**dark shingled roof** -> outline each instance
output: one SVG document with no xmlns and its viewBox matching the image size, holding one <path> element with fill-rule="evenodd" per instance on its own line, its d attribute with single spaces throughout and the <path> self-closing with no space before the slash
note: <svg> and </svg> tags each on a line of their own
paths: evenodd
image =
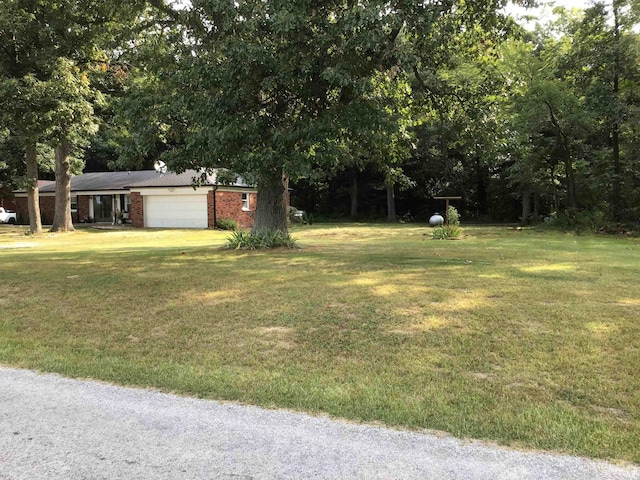
<svg viewBox="0 0 640 480">
<path fill-rule="evenodd" d="M 127 186 L 134 188 L 165 187 L 192 186 L 193 178 L 200 178 L 200 172 L 195 170 L 188 170 L 181 174 L 177 174 L 169 172 L 141 182 L 133 183 Z M 242 178 L 238 177 L 234 182 L 224 185 L 239 187 L 250 187 Z M 205 185 L 216 185 L 217 170 L 211 175 L 207 175 Z"/>
<path fill-rule="evenodd" d="M 160 173 L 154 170 L 146 170 L 142 171 L 118 172 L 93 172 L 71 177 L 71 192 L 91 191 L 124 190 L 131 188 L 174 187 L 191 186 L 193 177 L 199 177 L 200 173 L 195 170 L 188 170 L 180 175 L 172 172 Z M 55 181 L 50 184 L 41 186 L 39 190 L 43 193 L 55 192 Z M 250 187 L 239 177 L 235 182 L 228 186 Z M 205 185 L 215 185 L 215 173 L 207 178 Z"/>
<path fill-rule="evenodd" d="M 180 174 L 177 174 L 172 172 L 168 172 L 161 174 L 157 174 L 150 178 L 130 183 L 126 186 L 133 188 L 164 187 L 172 187 L 191 186 L 194 178 L 200 178 L 200 173 L 194 170 L 188 170 Z M 212 177 L 208 177 L 204 185 L 214 185 L 209 179 Z"/>
<path fill-rule="evenodd" d="M 116 172 L 92 172 L 72 177 L 71 182 L 71 191 L 89 191 L 112 190 L 127 190 L 128 185 L 132 183 L 151 179 L 160 175 L 154 170 L 144 170 L 146 171 Z M 40 188 L 40 193 L 55 192 L 55 182 Z"/>
</svg>

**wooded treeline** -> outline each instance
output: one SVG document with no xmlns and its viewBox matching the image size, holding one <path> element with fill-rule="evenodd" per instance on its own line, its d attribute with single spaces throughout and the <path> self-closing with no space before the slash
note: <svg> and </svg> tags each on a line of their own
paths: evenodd
<svg viewBox="0 0 640 480">
<path fill-rule="evenodd" d="M 636 2 L 629 0 L 605 0 L 581 10 L 556 9 L 553 18 L 527 30 L 503 12 L 504 0 L 424 2 L 380 1 L 247 0 L 234 2 L 195 0 L 186 5 L 159 0 L 127 2 L 126 7 L 90 1 L 43 1 L 11 0 L 0 4 L 0 183 L 27 187 L 37 202 L 36 177 L 54 173 L 60 196 L 53 229 L 72 230 L 67 204 L 69 175 L 75 172 L 149 167 L 159 158 L 177 172 L 190 168 L 227 168 L 259 185 L 257 228 L 286 229 L 285 191 L 292 187 L 292 204 L 316 215 L 358 219 L 423 220 L 443 206 L 432 198 L 441 195 L 462 195 L 458 208 L 465 219 L 530 222 L 547 219 L 594 224 L 638 223 L 640 216 L 640 145 L 637 128 L 640 111 L 640 45 Z"/>
</svg>

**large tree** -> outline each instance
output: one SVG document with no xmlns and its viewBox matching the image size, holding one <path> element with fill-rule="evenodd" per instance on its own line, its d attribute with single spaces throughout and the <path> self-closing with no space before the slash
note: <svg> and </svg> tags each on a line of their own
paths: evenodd
<svg viewBox="0 0 640 480">
<path fill-rule="evenodd" d="M 35 106 L 41 104 L 43 93 L 46 88 L 44 84 L 33 77 L 29 76 L 21 79 L 13 79 L 2 76 L 0 80 L 0 117 L 2 124 L 7 126 L 8 135 L 7 144 L 12 145 L 14 150 L 19 150 L 26 167 L 26 180 L 25 185 L 28 195 L 28 205 L 31 234 L 38 235 L 42 233 L 42 228 L 39 205 L 37 144 L 44 140 L 48 129 L 46 124 L 39 118 L 38 110 Z M 11 183 L 15 184 L 17 179 L 13 178 Z M 21 169 L 15 169 L 16 174 Z"/>
<path fill-rule="evenodd" d="M 601 200 L 606 200 L 609 206 L 609 212 L 616 221 L 633 218 L 633 201 L 628 201 L 633 197 L 640 174 L 636 165 L 637 151 L 629 148 L 636 140 L 635 129 L 639 119 L 640 71 L 637 59 L 640 54 L 638 34 L 634 31 L 638 22 L 637 5 L 627 0 L 609 0 L 605 2 L 597 2 L 586 10 L 581 21 L 574 23 L 568 33 L 573 39 L 572 50 L 567 59 L 567 78 L 578 94 L 584 96 L 586 104 L 597 123 L 589 140 L 605 166 L 600 177 L 604 190 L 601 195 Z"/>
<path fill-rule="evenodd" d="M 42 79 L 42 60 L 34 55 L 35 45 L 41 45 L 43 49 L 48 47 L 45 40 L 40 37 L 40 32 L 30 26 L 30 19 L 19 2 L 1 2 L 0 8 L 0 125 L 7 129 L 9 140 L 16 147 L 21 150 L 26 164 L 28 203 L 31 234 L 38 234 L 42 232 L 39 204 L 37 155 L 36 151 L 37 143 L 45 140 L 51 126 L 47 121 L 46 113 L 48 109 L 48 103 L 46 97 L 47 84 Z"/>
<path fill-rule="evenodd" d="M 634 20 L 633 10 L 622 10 L 623 2 L 616 0 L 609 8 L 600 2 L 583 11 L 556 10 L 556 19 L 538 30 L 528 43 L 511 43 L 505 50 L 503 71 L 511 93 L 510 126 L 514 134 L 511 138 L 512 158 L 510 177 L 514 185 L 522 189 L 524 213 L 528 211 L 527 201 L 530 193 L 552 197 L 552 211 L 567 211 L 572 216 L 578 211 L 598 211 L 618 220 L 632 218 L 630 205 L 639 170 L 633 166 L 637 153 L 635 146 L 640 72 L 637 61 L 639 43 L 637 35 L 631 31 Z"/>
<path fill-rule="evenodd" d="M 558 78 L 557 63 L 566 42 L 548 38 L 540 52 L 534 53 L 531 45 L 515 44 L 509 46 L 508 66 L 504 73 L 512 85 L 511 128 L 519 134 L 515 138 L 527 145 L 518 146 L 514 141 L 512 145 L 521 156 L 515 159 L 512 169 L 512 178 L 522 190 L 523 196 L 540 189 L 534 173 L 536 169 L 546 171 L 546 178 L 553 191 L 555 210 L 561 207 L 575 209 L 579 206 L 579 195 L 576 178 L 576 164 L 581 155 L 581 145 L 589 125 L 587 112 L 584 107 L 584 101 L 563 78 Z M 563 190 L 562 195 L 556 187 L 561 185 Z"/>
<path fill-rule="evenodd" d="M 96 132 L 98 127 L 94 111 L 93 102 L 99 102 L 100 94 L 91 89 L 88 75 L 79 67 L 72 62 L 61 58 L 59 66 L 55 69 L 51 79 L 51 90 L 50 98 L 55 101 L 55 106 L 50 113 L 54 121 L 51 137 L 55 145 L 55 162 L 56 196 L 54 217 L 51 231 L 73 231 L 73 227 L 70 208 L 71 178 L 74 173 L 72 154 L 88 143 L 90 136 Z"/>
<path fill-rule="evenodd" d="M 105 60 L 100 52 L 106 48 L 117 49 L 119 32 L 128 29 L 128 23 L 134 23 L 147 4 L 142 0 L 121 3 L 105 2 L 97 0 L 50 0 L 44 1 L 13 0 L 0 3 L 0 33 L 1 49 L 0 86 L 2 90 L 3 121 L 25 149 L 29 173 L 32 177 L 29 193 L 32 230 L 38 231 L 37 218 L 38 209 L 35 203 L 37 169 L 34 163 L 36 142 L 50 143 L 56 150 L 56 211 L 52 227 L 54 231 L 73 231 L 70 213 L 71 154 L 81 146 L 95 130 L 93 103 L 99 97 L 91 87 L 87 73 Z"/>
<path fill-rule="evenodd" d="M 164 158 L 173 169 L 226 167 L 258 183 L 259 197 L 254 229 L 287 229 L 285 204 L 288 180 L 309 176 L 314 168 L 335 169 L 343 160 L 357 158 L 366 146 L 389 145 L 401 134 L 398 113 L 382 106 L 376 93 L 376 77 L 382 75 L 404 81 L 410 73 L 426 71 L 430 60 L 444 57 L 458 47 L 454 36 L 490 25 L 503 1 L 464 2 L 456 0 L 434 3 L 411 3 L 391 1 L 346 2 L 342 1 L 313 2 L 296 0 L 277 2 L 250 0 L 224 3 L 195 0 L 188 9 L 168 13 L 184 27 L 172 37 L 160 28 L 154 41 L 156 46 L 167 38 L 180 41 L 177 47 L 164 45 L 152 71 L 146 70 L 147 84 L 156 87 L 156 100 L 162 98 L 162 106 L 153 101 L 152 122 L 157 124 L 170 147 Z M 142 113 L 145 101 L 131 103 L 134 112 Z M 369 156 L 374 156 L 378 151 L 367 147 Z"/>
</svg>

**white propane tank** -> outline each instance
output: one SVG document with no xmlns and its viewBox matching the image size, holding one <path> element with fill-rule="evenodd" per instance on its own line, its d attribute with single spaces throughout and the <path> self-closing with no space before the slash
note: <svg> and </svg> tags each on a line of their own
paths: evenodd
<svg viewBox="0 0 640 480">
<path fill-rule="evenodd" d="M 441 225 L 444 223 L 444 219 L 437 211 L 435 214 L 431 216 L 429 220 L 429 224 L 432 226 L 436 226 Z"/>
</svg>

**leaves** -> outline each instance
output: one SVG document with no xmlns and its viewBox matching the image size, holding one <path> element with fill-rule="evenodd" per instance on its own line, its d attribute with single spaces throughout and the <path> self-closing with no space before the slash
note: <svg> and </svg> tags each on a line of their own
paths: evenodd
<svg viewBox="0 0 640 480">
<path fill-rule="evenodd" d="M 181 131 L 181 142 L 167 154 L 179 169 L 198 154 L 201 166 L 232 165 L 237 171 L 258 174 L 283 166 L 292 178 L 309 175 L 311 167 L 332 168 L 344 158 L 356 159 L 363 155 L 372 156 L 389 150 L 380 148 L 407 137 L 407 127 L 397 120 L 409 111 L 397 101 L 402 100 L 400 92 L 408 89 L 405 72 L 411 69 L 411 63 L 403 64 L 434 53 L 430 51 L 409 54 L 420 46 L 420 40 L 410 41 L 411 37 L 422 38 L 442 21 L 437 12 L 447 12 L 447 22 L 453 22 L 461 32 L 466 21 L 475 25 L 487 16 L 456 18 L 454 5 L 430 7 L 418 10 L 385 2 L 350 4 L 334 1 L 318 3 L 296 2 L 267 2 L 248 0 L 231 6 L 207 1 L 193 1 L 190 13 L 177 29 L 189 41 L 165 46 L 171 54 L 155 58 L 153 73 L 159 80 L 156 92 L 148 91 L 148 96 L 162 97 L 157 124 L 167 124 L 169 131 Z M 390 158 L 400 155 L 396 148 Z M 467 11 L 478 13 L 471 5 Z"/>
</svg>

